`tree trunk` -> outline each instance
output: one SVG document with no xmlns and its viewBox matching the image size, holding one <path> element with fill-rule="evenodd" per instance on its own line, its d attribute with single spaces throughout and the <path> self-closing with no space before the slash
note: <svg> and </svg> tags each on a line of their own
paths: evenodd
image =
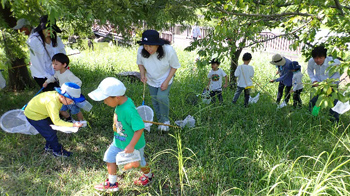
<svg viewBox="0 0 350 196">
<path fill-rule="evenodd" d="M 241 53 L 243 49 L 244 48 L 240 48 L 236 49 L 233 53 L 230 54 L 232 54 L 231 58 L 230 73 L 230 88 L 235 88 L 237 84 L 237 79 L 234 75 L 234 73 L 236 69 L 238 66 L 238 60 Z"/>
<path fill-rule="evenodd" d="M 14 91 L 23 90 L 27 87 L 32 87 L 33 85 L 33 80 L 30 78 L 29 73 L 27 67 L 25 63 L 24 57 L 14 57 L 15 55 L 11 52 L 14 51 L 19 51 L 21 50 L 19 46 L 14 43 L 9 43 L 13 40 L 11 39 L 7 39 L 6 36 L 19 36 L 19 34 L 14 34 L 10 35 L 5 32 L 7 31 L 2 31 L 4 45 L 3 43 L 5 54 L 9 60 L 10 66 L 8 67 L 9 81 L 9 88 Z M 8 5 L 7 7 L 5 3 L 5 7 L 4 9 L 1 5 L 0 8 L 0 13 L 2 18 L 4 19 L 8 26 L 7 28 L 10 28 L 16 25 L 16 19 L 12 17 L 11 18 L 12 14 L 11 11 Z M 15 49 L 8 47 L 10 46 L 14 46 L 14 44 L 17 48 Z"/>
</svg>

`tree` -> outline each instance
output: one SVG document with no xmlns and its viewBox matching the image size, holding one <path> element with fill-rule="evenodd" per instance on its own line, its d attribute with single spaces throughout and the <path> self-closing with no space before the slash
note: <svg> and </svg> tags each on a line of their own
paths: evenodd
<svg viewBox="0 0 350 196">
<path fill-rule="evenodd" d="M 262 30 L 269 30 L 277 28 L 281 30 L 283 36 L 294 41 L 295 43 L 289 47 L 295 48 L 303 43 L 303 54 L 308 60 L 310 57 L 310 51 L 316 45 L 321 44 L 319 40 L 315 40 L 316 33 L 322 28 L 328 28 L 330 32 L 324 43 L 329 50 L 329 54 L 335 57 L 341 57 L 344 61 L 341 66 L 335 67 L 332 71 L 344 72 L 345 68 L 349 67 L 348 47 L 350 27 L 350 6 L 348 1 L 330 0 L 322 0 L 318 1 L 310 0 L 305 1 L 297 0 L 257 0 L 245 1 L 241 0 L 233 1 L 221 1 L 219 0 L 208 3 L 206 8 L 201 9 L 206 21 L 214 22 L 211 33 L 206 37 L 198 42 L 194 42 L 192 46 L 187 49 L 192 50 L 200 46 L 199 55 L 203 57 L 205 62 L 210 55 L 216 55 L 219 57 L 229 57 L 231 64 L 230 77 L 234 84 L 235 82 L 233 74 L 237 66 L 237 60 L 243 48 L 250 47 L 254 50 L 258 49 L 262 42 L 267 41 L 258 36 Z M 345 102 L 344 96 L 340 92 L 336 91 L 335 95 L 324 102 L 323 105 L 332 106 L 331 99 L 337 98 Z M 321 84 L 318 93 L 326 95 L 327 90 L 332 87 L 331 82 Z"/>
<path fill-rule="evenodd" d="M 170 27 L 178 23 L 181 23 L 187 20 L 194 20 L 194 16 L 192 12 L 200 2 L 199 0 L 190 1 L 186 0 L 159 0 L 155 1 L 135 0 L 134 1 L 124 0 L 117 1 L 111 0 L 88 0 L 82 1 L 60 0 L 51 0 L 47 1 L 33 0 L 28 1 L 22 0 L 1 0 L 2 5 L 1 7 L 0 24 L 2 33 L 6 38 L 6 44 L 2 42 L 1 47 L 5 49 L 5 53 L 9 63 L 9 71 L 10 85 L 11 89 L 16 90 L 22 90 L 28 82 L 29 78 L 26 67 L 23 66 L 18 69 L 13 69 L 23 64 L 26 55 L 22 48 L 25 46 L 23 36 L 17 34 L 10 28 L 16 25 L 16 19 L 24 18 L 31 22 L 34 26 L 39 23 L 39 17 L 45 14 L 49 14 L 49 20 L 56 20 L 62 29 L 68 32 L 85 36 L 91 34 L 91 26 L 96 20 L 103 24 L 109 23 L 115 26 L 116 33 L 121 35 L 127 40 L 130 36 L 131 27 L 142 30 L 147 23 L 147 28 L 151 28 L 159 30 Z M 15 74 L 11 74 L 12 70 L 17 70 Z M 18 76 L 23 79 L 17 79 Z M 21 38 L 22 42 L 18 42 Z M 16 51 L 15 55 L 12 51 Z"/>
</svg>

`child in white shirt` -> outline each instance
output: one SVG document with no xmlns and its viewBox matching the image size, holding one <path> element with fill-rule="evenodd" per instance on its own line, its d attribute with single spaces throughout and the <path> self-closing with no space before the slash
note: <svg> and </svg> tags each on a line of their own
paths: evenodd
<svg viewBox="0 0 350 196">
<path fill-rule="evenodd" d="M 207 78 L 208 76 L 209 81 L 207 87 L 207 89 L 209 89 L 212 102 L 213 104 L 216 100 L 216 95 L 218 98 L 220 103 L 224 102 L 223 101 L 222 94 L 222 80 L 223 76 L 225 78 L 225 82 L 224 87 L 225 89 L 228 85 L 228 83 L 227 74 L 221 69 L 219 69 L 220 62 L 219 61 L 219 60 L 214 58 L 211 62 L 212 70 L 209 72 Z"/>
<path fill-rule="evenodd" d="M 234 96 L 232 103 L 236 103 L 242 91 L 244 90 L 245 95 L 244 106 L 248 108 L 248 104 L 250 95 L 250 87 L 252 87 L 253 83 L 251 79 L 254 75 L 254 68 L 250 65 L 249 64 L 252 58 L 252 55 L 249 53 L 245 53 L 242 58 L 244 63 L 245 64 L 239 65 L 236 69 L 234 74 L 236 78 L 237 76 L 238 78 L 237 89 Z"/>
<path fill-rule="evenodd" d="M 291 93 L 295 93 L 293 95 L 293 105 L 295 109 L 297 106 L 300 107 L 302 106 L 302 101 L 300 97 L 300 95 L 303 89 L 302 78 L 303 74 L 301 72 L 301 67 L 296 60 L 292 62 L 292 67 L 293 67 L 291 71 L 293 72 L 292 84 L 292 88 Z"/>
<path fill-rule="evenodd" d="M 69 63 L 69 59 L 68 56 L 62 53 L 58 53 L 53 56 L 52 61 L 52 65 L 55 71 L 54 75 L 50 77 L 44 82 L 43 87 L 45 87 L 50 83 L 54 82 L 58 80 L 60 86 L 67 82 L 71 82 L 77 84 L 80 88 L 82 84 L 82 81 L 71 72 L 68 67 Z M 76 114 L 77 116 L 77 120 L 80 121 L 84 120 L 83 115 L 80 109 L 77 105 L 73 103 L 74 104 L 68 105 L 63 105 L 60 111 L 60 115 L 68 121 L 72 121 L 70 114 Z M 69 114 L 68 110 L 69 108 L 70 112 Z"/>
</svg>

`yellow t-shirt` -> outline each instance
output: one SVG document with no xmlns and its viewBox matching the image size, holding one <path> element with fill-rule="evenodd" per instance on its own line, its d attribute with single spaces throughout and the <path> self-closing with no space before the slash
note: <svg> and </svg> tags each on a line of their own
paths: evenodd
<svg viewBox="0 0 350 196">
<path fill-rule="evenodd" d="M 59 112 L 63 104 L 59 101 L 59 94 L 55 91 L 47 91 L 49 92 L 44 92 L 39 94 L 30 100 L 27 106 L 24 111 L 25 116 L 30 119 L 33 120 L 42 120 L 48 118 L 49 116 L 54 125 L 70 127 L 74 126 L 73 125 L 73 123 L 71 123 L 61 120 L 59 116 Z"/>
</svg>

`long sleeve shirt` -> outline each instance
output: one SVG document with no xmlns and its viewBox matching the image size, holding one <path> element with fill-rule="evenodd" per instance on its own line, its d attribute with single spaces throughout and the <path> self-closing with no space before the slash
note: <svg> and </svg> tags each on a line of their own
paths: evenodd
<svg viewBox="0 0 350 196">
<path fill-rule="evenodd" d="M 59 37 L 57 37 L 57 46 L 55 47 L 52 46 L 52 42 L 49 44 L 45 43 L 45 47 L 44 48 L 43 42 L 41 38 L 37 32 L 31 34 L 27 41 L 30 51 L 30 58 L 31 64 L 30 68 L 32 77 L 41 78 L 48 78 L 53 75 L 54 75 L 54 70 L 52 66 L 52 58 L 55 54 L 60 53 L 66 53 L 64 48 L 64 44 L 63 43 Z"/>
<path fill-rule="evenodd" d="M 285 58 L 286 61 L 285 65 L 281 66 L 280 75 L 280 77 L 274 80 L 277 82 L 280 82 L 286 86 L 292 86 L 292 82 L 293 72 L 290 70 L 294 69 L 292 67 L 292 61 L 288 60 L 290 59 Z"/>
<path fill-rule="evenodd" d="M 39 94 L 30 100 L 27 106 L 24 111 L 25 116 L 30 119 L 36 121 L 45 119 L 49 117 L 51 117 L 50 118 L 54 125 L 70 127 L 73 127 L 73 123 L 71 123 L 61 120 L 59 116 L 59 112 L 62 106 L 62 104 L 59 100 L 59 94 L 55 91 L 47 91 L 49 92 L 44 92 Z"/>
<path fill-rule="evenodd" d="M 292 81 L 293 91 L 294 91 L 298 90 L 303 89 L 302 79 L 303 73 L 302 75 L 301 71 L 296 71 L 298 72 L 293 72 L 293 76 Z"/>
<path fill-rule="evenodd" d="M 340 61 L 338 59 L 334 59 L 333 61 L 333 57 L 329 56 L 330 57 L 326 57 L 323 64 L 318 66 L 312 57 L 308 62 L 308 65 L 307 72 L 309 76 L 312 83 L 316 81 L 317 82 L 321 82 L 329 78 L 338 79 L 340 78 L 340 74 L 337 72 L 335 73 L 331 76 L 329 76 L 329 72 L 325 70 L 332 66 L 340 65 Z"/>
<path fill-rule="evenodd" d="M 46 81 L 46 83 L 51 83 L 56 81 L 57 80 L 59 81 L 59 85 L 61 86 L 65 83 L 68 82 L 72 82 L 80 86 L 81 88 L 82 82 L 78 77 L 77 77 L 69 70 L 67 69 L 65 72 L 61 73 L 59 72 L 61 71 L 56 71 L 54 75 L 55 76 L 50 76 Z"/>
</svg>

